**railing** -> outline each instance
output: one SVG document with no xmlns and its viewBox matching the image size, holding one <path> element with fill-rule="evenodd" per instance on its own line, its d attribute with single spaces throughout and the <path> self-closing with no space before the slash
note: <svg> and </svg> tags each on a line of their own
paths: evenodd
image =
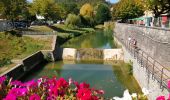
<svg viewBox="0 0 170 100">
<path fill-rule="evenodd" d="M 142 67 L 146 68 L 146 70 L 149 74 L 150 75 L 153 77 L 151 78 L 155 80 L 156 79 L 160 84 L 160 88 L 162 89 L 166 88 L 168 91 L 168 88 L 167 83 L 169 79 L 170 81 L 170 69 L 169 69 L 165 67 L 153 58 L 146 53 L 147 52 L 142 51 L 139 47 L 134 47 L 131 43 L 130 45 L 129 41 L 121 39 L 116 36 L 115 36 L 125 47 L 134 58 L 137 59 L 138 64 Z"/>
</svg>

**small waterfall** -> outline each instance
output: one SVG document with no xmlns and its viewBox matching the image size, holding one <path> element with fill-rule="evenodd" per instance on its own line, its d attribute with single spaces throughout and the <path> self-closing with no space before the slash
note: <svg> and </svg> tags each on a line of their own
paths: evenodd
<svg viewBox="0 0 170 100">
<path fill-rule="evenodd" d="M 80 61 L 80 53 L 81 52 L 77 51 L 76 56 L 76 60 L 79 61 Z"/>
</svg>

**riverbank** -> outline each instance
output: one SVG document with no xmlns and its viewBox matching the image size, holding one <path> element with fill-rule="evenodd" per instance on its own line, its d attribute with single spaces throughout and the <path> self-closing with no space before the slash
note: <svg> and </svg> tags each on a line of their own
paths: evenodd
<svg viewBox="0 0 170 100">
<path fill-rule="evenodd" d="M 1 69 L 5 69 L 7 68 L 2 68 L 2 66 L 4 67 L 11 68 L 11 63 L 13 66 L 13 61 L 16 62 L 14 61 L 19 61 L 19 59 L 22 59 L 29 55 L 31 55 L 31 54 L 43 49 L 51 49 L 52 37 L 40 38 L 33 38 L 26 36 L 17 35 L 17 32 L 13 31 L 9 31 L 11 32 L 0 32 L 0 40 L 1 38 L 0 45 L 0 67 L 1 71 L 5 71 Z"/>
</svg>

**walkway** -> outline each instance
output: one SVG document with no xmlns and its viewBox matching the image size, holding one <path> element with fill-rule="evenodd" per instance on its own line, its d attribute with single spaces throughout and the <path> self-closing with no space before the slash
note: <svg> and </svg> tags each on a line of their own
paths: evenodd
<svg viewBox="0 0 170 100">
<path fill-rule="evenodd" d="M 128 40 L 124 40 L 119 38 L 116 36 L 115 36 L 119 41 L 120 42 L 122 43 L 129 52 L 131 55 L 132 56 L 136 59 L 137 59 L 139 65 L 142 67 L 146 68 L 147 72 L 152 75 L 152 79 L 155 80 L 157 80 L 160 84 L 160 88 L 164 89 L 164 88 L 168 90 L 167 81 L 170 80 L 170 69 L 168 69 L 161 64 L 153 58 L 149 56 L 146 52 L 142 51 L 138 46 L 136 49 L 131 45 L 130 44 Z"/>
</svg>

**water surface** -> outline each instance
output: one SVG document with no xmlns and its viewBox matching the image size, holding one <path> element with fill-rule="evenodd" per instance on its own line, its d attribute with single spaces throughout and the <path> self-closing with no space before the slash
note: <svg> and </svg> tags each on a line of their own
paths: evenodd
<svg viewBox="0 0 170 100">
<path fill-rule="evenodd" d="M 79 82 L 84 82 L 88 83 L 93 87 L 97 89 L 103 89 L 105 92 L 105 97 L 122 96 L 125 89 L 127 89 L 132 93 L 141 93 L 140 88 L 133 77 L 133 76 L 128 74 L 128 68 L 125 64 L 121 63 L 109 64 L 104 64 L 104 62 L 100 61 L 90 61 L 85 62 L 81 61 L 77 62 L 73 61 L 58 61 L 54 63 L 49 63 L 45 65 L 46 66 L 41 69 L 33 69 L 37 71 L 33 71 L 23 80 L 26 81 L 32 79 L 37 79 L 43 76 L 54 77 L 52 76 L 63 77 L 66 79 L 70 78 L 70 77 Z"/>
<path fill-rule="evenodd" d="M 96 32 L 85 34 L 78 37 L 72 39 L 62 45 L 61 47 L 74 48 L 94 48 L 107 49 L 116 48 L 114 44 L 113 38 L 112 36 L 112 32 L 108 31 L 97 30 Z"/>
<path fill-rule="evenodd" d="M 79 82 L 84 82 L 88 83 L 93 87 L 97 89 L 103 89 L 105 92 L 105 97 L 122 96 L 125 89 L 127 89 L 132 93 L 141 93 L 141 90 L 138 84 L 134 78 L 133 75 L 129 75 L 129 69 L 126 64 L 121 62 L 121 63 L 106 63 L 102 61 L 94 61 L 90 60 L 92 61 L 57 61 L 53 63 L 49 63 L 41 66 L 38 66 L 23 78 L 23 82 L 32 79 L 37 79 L 43 76 L 54 77 L 52 76 L 63 77 L 66 79 L 70 78 L 70 77 Z M 114 41 L 112 36 L 112 32 L 104 32 L 100 30 L 97 30 L 96 32 L 88 34 L 85 34 L 79 37 L 74 38 L 63 44 L 62 47 L 75 48 L 88 48 L 107 49 L 116 48 L 114 44 Z"/>
</svg>

